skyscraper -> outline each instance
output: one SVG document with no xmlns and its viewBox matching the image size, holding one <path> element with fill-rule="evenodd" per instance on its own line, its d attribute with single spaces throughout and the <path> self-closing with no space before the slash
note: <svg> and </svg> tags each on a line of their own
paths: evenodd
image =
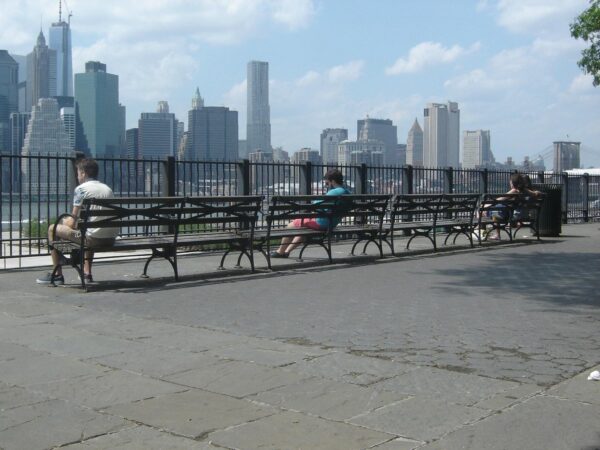
<svg viewBox="0 0 600 450">
<path fill-rule="evenodd" d="M 348 139 L 348 130 L 341 128 L 327 128 L 320 134 L 320 152 L 323 163 L 338 163 L 338 147 L 340 142 Z"/>
<path fill-rule="evenodd" d="M 87 62 L 85 66 L 87 72 L 75 74 L 75 100 L 91 156 L 95 158 L 112 157 L 119 157 L 125 142 L 124 109 L 119 103 L 119 80 L 118 76 L 106 72 L 106 65 L 99 62 Z"/>
<path fill-rule="evenodd" d="M 52 160 L 29 160 L 28 156 L 61 156 L 74 157 L 75 153 L 70 146 L 69 139 L 60 116 L 57 99 L 47 98 L 41 98 L 33 109 L 28 125 L 28 129 L 24 142 L 22 154 L 26 158 L 22 160 L 23 184 L 23 192 L 29 192 L 33 195 L 43 195 L 63 193 L 68 191 L 67 166 L 58 159 L 54 164 Z"/>
<path fill-rule="evenodd" d="M 27 54 L 27 79 L 26 83 L 27 111 L 31 111 L 32 108 L 38 104 L 39 99 L 52 97 L 56 96 L 56 51 L 49 48 L 46 44 L 45 37 L 40 29 L 36 44 L 31 53 Z"/>
<path fill-rule="evenodd" d="M 554 172 L 562 172 L 566 170 L 580 168 L 580 142 L 564 141 L 553 142 L 554 150 Z"/>
<path fill-rule="evenodd" d="M 357 141 L 377 140 L 383 142 L 385 146 L 383 152 L 383 163 L 386 165 L 397 165 L 399 161 L 397 153 L 397 146 L 398 142 L 397 135 L 397 127 L 393 125 L 392 121 L 388 119 L 374 119 L 367 116 L 366 119 L 357 120 Z"/>
<path fill-rule="evenodd" d="M 406 159 L 406 164 L 417 166 L 423 166 L 423 132 L 416 118 L 408 134 L 407 140 Z"/>
<path fill-rule="evenodd" d="M 0 50 L 0 153 L 10 153 L 10 138 L 9 119 L 11 114 L 18 111 L 18 63 L 10 56 L 6 50 Z"/>
<path fill-rule="evenodd" d="M 60 116 L 62 121 L 69 140 L 70 149 L 75 150 L 76 138 L 76 130 L 75 107 L 61 107 L 60 110 Z"/>
<path fill-rule="evenodd" d="M 59 20 L 50 27 L 49 36 L 49 48 L 56 51 L 56 95 L 61 96 L 73 96 L 73 82 L 72 61 L 70 19 L 70 14 L 67 22 L 62 21 L 62 3 L 59 1 Z"/>
<path fill-rule="evenodd" d="M 186 159 L 193 160 L 218 160 L 233 161 L 238 159 L 238 113 L 226 107 L 205 107 L 198 90 L 192 102 L 192 108 L 188 113 L 188 132 L 186 154 Z"/>
<path fill-rule="evenodd" d="M 456 102 L 449 102 L 446 104 L 429 103 L 424 110 L 424 131 L 423 162 L 425 167 L 459 167 L 460 127 L 460 111 Z"/>
<path fill-rule="evenodd" d="M 490 130 L 465 130 L 463 133 L 463 154 L 462 167 L 470 169 L 471 168 L 486 167 L 493 162 L 493 157 L 491 152 L 490 139 Z"/>
<path fill-rule="evenodd" d="M 138 122 L 139 138 L 139 154 L 144 158 L 158 158 L 163 159 L 169 156 L 176 156 L 178 140 L 178 121 L 173 113 L 169 112 L 168 102 L 164 101 L 160 101 L 156 113 L 142 113 Z"/>
<path fill-rule="evenodd" d="M 271 152 L 271 132 L 269 98 L 269 87 L 268 62 L 250 61 L 247 66 L 247 149 L 248 153 L 254 152 L 259 149 L 265 152 Z"/>
</svg>

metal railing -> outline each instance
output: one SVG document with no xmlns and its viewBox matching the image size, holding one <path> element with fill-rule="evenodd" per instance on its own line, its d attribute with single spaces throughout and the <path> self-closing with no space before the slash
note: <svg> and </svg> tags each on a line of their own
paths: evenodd
<svg viewBox="0 0 600 450">
<path fill-rule="evenodd" d="M 308 195 L 325 193 L 322 178 L 327 170 L 335 167 L 342 171 L 347 186 L 355 194 L 478 193 L 506 192 L 512 171 L 501 171 L 468 169 L 351 165 L 338 165 L 279 162 L 250 162 L 246 160 L 230 162 L 200 161 L 178 161 L 170 157 L 162 160 L 126 159 L 97 159 L 100 167 L 99 179 L 111 186 L 116 196 L 208 196 L 231 195 L 264 195 L 267 203 L 273 195 Z M 72 194 L 76 184 L 75 159 L 57 156 L 17 156 L 0 154 L 0 221 L 3 225 L 0 240 L 0 259 L 47 255 L 46 228 L 58 215 L 71 210 Z M 589 221 L 600 219 L 600 176 L 558 174 L 545 172 L 528 172 L 534 182 L 549 185 L 559 185 L 562 189 L 563 222 Z"/>
</svg>

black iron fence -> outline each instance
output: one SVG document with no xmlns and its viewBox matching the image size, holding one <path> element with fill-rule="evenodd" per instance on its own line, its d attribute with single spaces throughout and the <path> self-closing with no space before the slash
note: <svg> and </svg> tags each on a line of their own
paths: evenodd
<svg viewBox="0 0 600 450">
<path fill-rule="evenodd" d="M 179 196 L 264 195 L 267 200 L 274 195 L 308 195 L 325 193 L 322 178 L 327 169 L 335 167 L 343 172 L 347 186 L 355 193 L 409 194 L 414 193 L 474 193 L 505 192 L 508 188 L 511 172 L 467 169 L 350 165 L 302 164 L 282 162 L 250 162 L 246 160 L 231 162 L 197 161 L 179 161 L 170 157 L 163 160 L 123 159 L 98 159 L 100 170 L 99 179 L 112 187 L 116 196 Z M 0 155 L 0 219 L 2 226 L 0 241 L 0 259 L 45 255 L 49 252 L 45 246 L 47 225 L 61 214 L 71 210 L 72 193 L 76 185 L 75 159 L 53 156 L 22 156 Z M 534 183 L 558 185 L 562 188 L 562 222 L 588 221 L 600 218 L 600 176 L 559 174 L 544 172 L 528 172 Z"/>
</svg>

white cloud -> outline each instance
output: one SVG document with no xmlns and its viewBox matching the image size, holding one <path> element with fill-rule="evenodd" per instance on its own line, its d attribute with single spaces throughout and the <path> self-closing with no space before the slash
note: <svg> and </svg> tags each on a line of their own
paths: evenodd
<svg viewBox="0 0 600 450">
<path fill-rule="evenodd" d="M 468 50 L 456 44 L 449 48 L 445 47 L 441 44 L 436 42 L 422 42 L 414 47 L 410 50 L 407 58 L 398 58 L 394 64 L 385 70 L 386 75 L 397 75 L 405 73 L 413 73 L 418 72 L 430 66 L 453 62 L 460 57 L 466 54 L 476 51 L 480 48 L 480 42 L 474 43 Z"/>
<path fill-rule="evenodd" d="M 562 0 L 558 1 L 540 0 L 499 0 L 497 4 L 498 18 L 498 23 L 502 26 L 513 32 L 525 32 L 533 34 L 539 34 L 543 31 L 552 31 L 552 25 L 558 22 L 564 23 L 564 17 L 574 17 L 589 5 L 588 0 Z"/>
<path fill-rule="evenodd" d="M 312 0 L 274 0 L 271 2 L 272 8 L 272 16 L 274 20 L 287 26 L 293 30 L 307 26 L 310 21 L 316 12 L 315 7 Z"/>
<path fill-rule="evenodd" d="M 573 79 L 568 89 L 568 93 L 573 94 L 591 93 L 596 89 L 593 85 L 593 77 L 588 74 L 579 74 Z"/>
<path fill-rule="evenodd" d="M 307 86 L 316 82 L 320 80 L 321 77 L 319 73 L 313 70 L 310 70 L 304 75 L 295 82 L 299 86 Z"/>
<path fill-rule="evenodd" d="M 491 74 L 481 69 L 476 69 L 463 75 L 458 76 L 444 82 L 444 87 L 455 91 L 476 93 L 481 94 L 482 91 L 494 91 L 503 90 L 515 84 L 515 80 L 510 78 Z"/>
<path fill-rule="evenodd" d="M 355 60 L 342 65 L 335 66 L 328 70 L 327 74 L 329 81 L 334 83 L 353 80 L 357 79 L 361 76 L 364 65 L 364 61 L 360 60 Z"/>
</svg>

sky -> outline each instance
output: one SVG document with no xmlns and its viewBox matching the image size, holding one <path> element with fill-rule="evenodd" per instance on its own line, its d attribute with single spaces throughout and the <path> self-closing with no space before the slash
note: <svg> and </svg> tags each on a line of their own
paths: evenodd
<svg viewBox="0 0 600 450">
<path fill-rule="evenodd" d="M 71 13 L 74 73 L 84 72 L 85 61 L 98 60 L 106 64 L 108 72 L 119 75 L 120 101 L 127 109 L 127 128 L 136 127 L 141 112 L 155 112 L 158 101 L 168 100 L 171 112 L 187 124 L 187 112 L 197 86 L 207 106 L 226 106 L 239 112 L 239 138 L 246 138 L 246 65 L 249 60 L 269 61 L 272 144 L 292 153 L 303 147 L 319 148 L 319 134 L 326 128 L 348 128 L 350 139 L 356 139 L 356 121 L 365 117 L 391 119 L 398 129 L 398 141 L 404 144 L 415 117 L 423 127 L 423 110 L 428 102 L 458 102 L 461 113 L 461 130 L 490 129 L 493 154 L 502 163 L 510 155 L 517 163 L 527 156 L 550 155 L 553 140 L 580 140 L 582 165 L 600 167 L 600 87 L 594 89 L 591 76 L 585 75 L 576 64 L 586 43 L 570 38 L 569 25 L 589 5 L 588 0 L 218 0 L 66 0 Z M 47 37 L 50 24 L 58 19 L 58 0 L 0 0 L 0 48 L 15 54 L 29 54 L 41 27 Z M 551 168 L 551 156 L 545 163 Z"/>
</svg>

